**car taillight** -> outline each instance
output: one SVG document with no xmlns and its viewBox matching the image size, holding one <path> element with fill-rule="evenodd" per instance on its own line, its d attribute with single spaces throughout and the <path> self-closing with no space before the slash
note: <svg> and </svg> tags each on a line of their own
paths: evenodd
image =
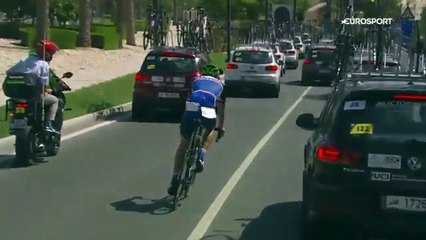
<svg viewBox="0 0 426 240">
<path fill-rule="evenodd" d="M 344 151 L 332 146 L 331 146 L 322 145 L 317 148 L 316 157 L 318 160 L 328 162 L 332 162 L 339 163 L 347 165 L 356 165 L 358 162 L 360 157 L 358 153 L 348 151 Z"/>
<path fill-rule="evenodd" d="M 267 71 L 277 71 L 278 70 L 278 66 L 276 65 L 272 65 L 268 66 L 264 69 Z"/>
<path fill-rule="evenodd" d="M 281 55 L 276 54 L 275 57 L 277 60 L 281 58 Z"/>
<path fill-rule="evenodd" d="M 139 72 L 135 74 L 135 81 L 150 81 L 151 78 L 150 75 L 144 74 Z"/>
<path fill-rule="evenodd" d="M 426 101 L 426 95 L 410 95 L 396 94 L 398 95 L 394 95 L 393 98 L 399 100 L 413 100 Z"/>
<path fill-rule="evenodd" d="M 304 60 L 304 64 L 309 64 L 313 61 L 311 59 L 307 58 Z"/>
<path fill-rule="evenodd" d="M 170 52 L 164 52 L 162 55 L 162 56 L 167 57 L 179 57 L 180 55 L 176 53 Z"/>
<path fill-rule="evenodd" d="M 17 108 L 27 108 L 28 107 L 28 103 L 16 103 L 15 106 Z"/>
<path fill-rule="evenodd" d="M 317 149 L 317 151 L 316 156 L 318 160 L 325 161 L 336 161 L 336 162 L 341 160 L 340 158 L 341 152 L 336 148 L 328 146 L 319 146 Z"/>
<path fill-rule="evenodd" d="M 227 69 L 238 69 L 238 65 L 229 63 L 227 65 Z"/>
</svg>

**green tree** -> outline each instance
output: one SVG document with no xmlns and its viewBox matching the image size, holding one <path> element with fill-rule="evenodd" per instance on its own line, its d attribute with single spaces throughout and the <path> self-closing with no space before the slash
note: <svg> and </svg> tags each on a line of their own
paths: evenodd
<svg viewBox="0 0 426 240">
<path fill-rule="evenodd" d="M 49 0 L 37 0 L 37 5 L 36 12 L 37 10 L 36 30 L 36 40 L 38 41 L 47 38 L 48 34 L 49 18 L 48 19 L 49 11 Z"/>
<path fill-rule="evenodd" d="M 126 44 L 134 46 L 136 46 L 135 31 L 134 5 L 134 1 L 132 0 L 125 0 L 124 5 L 125 11 L 124 9 L 125 14 L 126 30 Z"/>
<path fill-rule="evenodd" d="M 79 5 L 79 33 L 78 38 L 77 45 L 81 47 L 90 47 L 91 45 L 91 0 L 80 0 Z"/>
</svg>

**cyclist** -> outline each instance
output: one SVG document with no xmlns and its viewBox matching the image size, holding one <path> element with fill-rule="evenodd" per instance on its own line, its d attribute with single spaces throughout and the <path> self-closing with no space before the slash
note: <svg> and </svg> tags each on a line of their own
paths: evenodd
<svg viewBox="0 0 426 240">
<path fill-rule="evenodd" d="M 12 67 L 9 71 L 14 72 L 20 72 L 24 73 L 29 72 L 35 75 L 39 79 L 43 81 L 44 89 L 43 99 L 44 101 L 44 106 L 49 108 L 45 115 L 45 130 L 57 133 L 57 131 L 52 127 L 52 123 L 55 119 L 58 108 L 58 98 L 51 94 L 52 90 L 49 85 L 50 69 L 49 63 L 52 59 L 54 54 L 59 50 L 56 44 L 49 40 L 41 40 L 36 43 L 34 50 L 30 51 L 29 55 L 26 59 L 22 60 Z"/>
<path fill-rule="evenodd" d="M 180 176 L 184 163 L 185 153 L 189 145 L 191 136 L 194 130 L 194 120 L 199 118 L 206 129 L 205 134 L 203 137 L 203 145 L 196 161 L 196 172 L 202 172 L 204 168 L 204 157 L 214 140 L 213 130 L 217 123 L 218 137 L 222 137 L 224 133 L 224 120 L 225 104 L 224 83 L 219 79 L 220 71 L 215 65 L 208 64 L 202 67 L 202 75 L 193 80 L 191 92 L 188 98 L 186 107 L 180 127 L 181 139 L 180 143 L 175 154 L 173 174 L 170 187 L 168 189 L 168 195 L 175 195 L 178 189 Z M 204 113 L 202 113 L 201 107 L 205 107 L 206 109 Z M 216 112 L 219 116 L 218 123 L 216 117 Z"/>
</svg>

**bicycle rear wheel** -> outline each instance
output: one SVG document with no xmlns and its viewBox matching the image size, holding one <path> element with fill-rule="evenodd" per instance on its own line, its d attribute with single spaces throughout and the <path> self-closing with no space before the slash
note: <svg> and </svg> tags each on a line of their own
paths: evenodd
<svg viewBox="0 0 426 240">
<path fill-rule="evenodd" d="M 188 172 L 186 188 L 185 186 L 184 191 L 184 195 L 185 199 L 188 196 L 192 186 L 194 184 L 197 172 L 195 171 L 195 167 L 194 165 L 199 155 L 201 147 L 202 147 L 202 140 L 204 133 L 204 128 L 200 126 L 199 125 L 194 132 L 194 136 L 193 137 L 191 146 L 189 150 L 189 155 L 187 159 Z"/>
<path fill-rule="evenodd" d="M 149 27 L 146 27 L 144 32 L 143 35 L 143 47 L 145 51 L 148 47 L 149 42 L 151 37 L 152 37 L 152 33 L 151 32 L 148 28 Z"/>
</svg>

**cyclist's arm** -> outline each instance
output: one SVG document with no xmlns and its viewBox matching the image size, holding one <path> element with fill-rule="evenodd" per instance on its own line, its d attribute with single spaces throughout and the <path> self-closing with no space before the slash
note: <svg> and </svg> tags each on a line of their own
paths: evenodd
<svg viewBox="0 0 426 240">
<path fill-rule="evenodd" d="M 225 87 L 220 96 L 217 100 L 217 112 L 219 116 L 218 124 L 218 128 L 223 128 L 224 126 L 225 114 L 226 96 Z"/>
</svg>

